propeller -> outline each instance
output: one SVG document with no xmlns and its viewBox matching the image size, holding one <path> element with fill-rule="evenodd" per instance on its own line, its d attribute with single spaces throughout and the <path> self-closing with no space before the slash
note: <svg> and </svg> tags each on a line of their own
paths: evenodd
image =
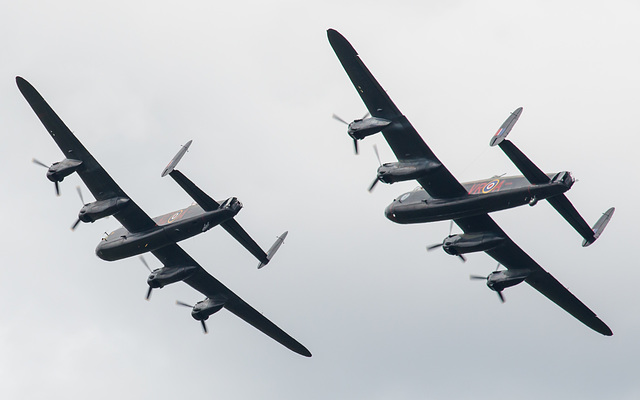
<svg viewBox="0 0 640 400">
<path fill-rule="evenodd" d="M 151 273 L 153 272 L 151 268 L 149 266 L 145 259 L 141 254 L 139 257 L 140 260 L 149 271 Z M 153 289 L 150 285 L 145 298 L 148 302 L 150 300 L 151 294 Z"/>
<path fill-rule="evenodd" d="M 332 118 L 348 126 L 350 125 L 350 124 L 340 117 L 334 113 L 332 116 Z M 358 139 L 354 138 L 353 137 L 354 145 L 354 150 L 356 155 L 360 154 L 359 153 L 358 148 Z M 366 118 L 370 116 L 370 112 L 367 112 L 362 118 L 361 120 Z"/>
<path fill-rule="evenodd" d="M 49 169 L 51 167 L 34 158 L 32 160 L 33 164 L 34 163 L 45 168 Z M 54 184 L 57 197 L 58 196 L 60 196 L 60 192 L 59 183 L 58 181 L 54 181 Z"/>
<path fill-rule="evenodd" d="M 203 330 L 204 334 L 208 334 L 208 330 L 206 326 L 205 320 L 200 320 Z M 191 308 L 195 307 L 191 305 L 180 301 L 178 300 L 176 300 L 176 304 L 179 305 Z"/>
<path fill-rule="evenodd" d="M 371 192 L 379 181 L 380 180 L 378 176 L 376 176 L 375 180 L 372 182 L 368 189 L 369 192 Z M 376 157 L 379 163 L 379 166 L 383 166 L 382 165 L 377 147 L 378 146 L 374 144 L 373 147 Z"/>
<path fill-rule="evenodd" d="M 84 201 L 82 192 L 80 186 L 76 186 L 77 192 L 83 206 L 86 205 Z M 78 218 L 71 227 L 71 230 L 74 231 L 76 231 L 75 230 L 81 221 L 80 218 Z"/>
<path fill-rule="evenodd" d="M 431 251 L 444 246 L 444 239 L 443 242 L 431 245 L 428 245 L 426 248 L 427 251 Z M 453 226 L 454 221 L 452 219 L 450 222 L 449 233 L 447 237 L 448 238 L 452 236 L 452 232 Z M 467 260 L 465 256 L 461 254 L 456 254 L 457 258 L 458 256 L 462 262 L 466 262 Z"/>
<path fill-rule="evenodd" d="M 487 276 L 486 277 L 477 275 L 470 275 L 470 279 L 473 280 L 483 280 L 488 281 L 488 280 L 491 275 L 491 274 Z M 502 290 L 498 291 L 499 290 L 494 290 L 503 304 L 505 302 L 505 298 L 503 294 L 502 295 Z M 498 264 L 498 268 L 499 266 L 501 264 Z"/>
</svg>

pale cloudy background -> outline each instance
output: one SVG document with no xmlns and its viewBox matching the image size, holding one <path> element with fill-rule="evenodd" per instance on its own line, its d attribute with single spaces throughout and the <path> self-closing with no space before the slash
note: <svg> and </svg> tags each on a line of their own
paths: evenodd
<svg viewBox="0 0 640 400">
<path fill-rule="evenodd" d="M 312 5 L 302 2 L 96 1 L 7 1 L 0 5 L 0 102 L 3 232 L 0 277 L 0 397 L 4 399 L 164 399 L 187 398 L 250 399 L 567 399 L 639 399 L 640 322 L 636 246 L 640 84 L 640 6 L 636 1 L 334 2 Z M 497 213 L 492 216 L 518 244 L 601 317 L 615 332 L 609 339 L 590 330 L 525 284 L 507 290 L 504 306 L 482 283 L 469 281 L 468 274 L 488 274 L 496 265 L 486 254 L 471 254 L 466 265 L 440 251 L 427 254 L 423 248 L 446 237 L 449 222 L 399 227 L 384 218 L 383 209 L 395 196 L 416 186 L 413 182 L 377 187 L 373 195 L 366 192 L 378 166 L 370 146 L 376 142 L 384 162 L 394 158 L 381 136 L 361 141 L 361 156 L 355 157 L 345 127 L 330 118 L 334 112 L 346 119 L 359 118 L 366 111 L 326 39 L 327 27 L 343 33 L 425 140 L 458 179 L 471 180 L 517 171 L 500 150 L 487 147 L 489 139 L 512 110 L 523 105 L 523 113 L 510 138 L 545 171 L 570 170 L 580 180 L 567 196 L 591 224 L 610 205 L 618 211 L 602 238 L 590 248 L 580 248 L 581 237 L 546 203 Z M 16 74 L 29 80 L 127 193 L 152 216 L 188 205 L 192 201 L 170 178 L 160 179 L 161 170 L 184 142 L 195 141 L 179 168 L 216 199 L 236 196 L 246 205 L 237 219 L 265 248 L 286 228 L 291 232 L 285 245 L 267 269 L 255 270 L 256 261 L 220 228 L 182 243 L 184 248 L 216 277 L 311 350 L 312 359 L 296 355 L 226 311 L 210 317 L 208 336 L 175 299 L 193 303 L 203 297 L 182 283 L 155 291 L 150 302 L 144 301 L 147 271 L 137 259 L 106 263 L 93 255 L 103 232 L 118 226 L 114 218 L 69 231 L 81 205 L 75 193 L 76 175 L 64 180 L 60 199 L 32 157 L 51 163 L 63 157 L 15 86 Z M 156 268 L 160 263 L 149 255 L 146 260 Z"/>
</svg>

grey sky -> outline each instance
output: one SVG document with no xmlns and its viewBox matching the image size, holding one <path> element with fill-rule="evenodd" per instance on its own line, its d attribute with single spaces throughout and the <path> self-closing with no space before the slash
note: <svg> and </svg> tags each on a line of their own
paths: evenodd
<svg viewBox="0 0 640 400">
<path fill-rule="evenodd" d="M 0 6 L 0 102 L 3 230 L 0 290 L 0 398 L 61 398 L 386 399 L 493 399 L 638 398 L 639 272 L 632 242 L 639 219 L 636 190 L 640 53 L 639 5 L 632 1 L 587 1 L 325 2 L 314 6 L 299 2 L 88 2 L 63 0 L 6 2 Z M 602 318 L 615 332 L 610 339 L 594 333 L 525 284 L 507 290 L 504 306 L 481 282 L 469 281 L 468 274 L 488 274 L 496 265 L 486 254 L 471 254 L 466 265 L 440 251 L 426 254 L 425 245 L 439 242 L 448 233 L 448 222 L 400 227 L 383 218 L 384 206 L 416 183 L 379 185 L 372 195 L 366 191 L 378 165 L 371 147 L 376 142 L 384 162 L 394 158 L 381 136 L 361 141 L 361 156 L 355 157 L 345 127 L 330 118 L 334 112 L 346 119 L 359 118 L 366 111 L 325 37 L 330 26 L 345 35 L 386 90 L 436 154 L 461 182 L 517 171 L 500 150 L 487 146 L 490 137 L 513 109 L 525 108 L 510 138 L 545 171 L 570 170 L 580 180 L 567 195 L 590 224 L 611 205 L 617 213 L 599 242 L 584 250 L 579 236 L 547 203 L 492 214 L 512 239 Z M 265 248 L 285 229 L 291 234 L 273 262 L 258 272 L 255 259 L 222 230 L 215 229 L 183 243 L 183 247 L 212 274 L 313 352 L 311 360 L 294 354 L 224 310 L 210 318 L 208 336 L 175 299 L 193 303 L 203 297 L 183 283 L 155 291 L 150 302 L 145 301 L 147 271 L 137 259 L 106 263 L 93 255 L 102 234 L 118 226 L 114 218 L 69 230 L 81 205 L 73 188 L 82 182 L 74 176 L 64 180 L 60 199 L 32 157 L 51 163 L 63 157 L 15 86 L 16 74 L 30 81 L 124 190 L 151 216 L 181 208 L 192 201 L 173 181 L 159 175 L 181 144 L 194 140 L 179 169 L 215 198 L 238 197 L 245 205 L 237 219 Z"/>
</svg>

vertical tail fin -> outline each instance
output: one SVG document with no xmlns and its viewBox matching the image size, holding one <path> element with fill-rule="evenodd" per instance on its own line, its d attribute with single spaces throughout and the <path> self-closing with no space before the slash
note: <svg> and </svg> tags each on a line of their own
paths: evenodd
<svg viewBox="0 0 640 400">
<path fill-rule="evenodd" d="M 267 254 L 267 262 L 260 262 L 260 263 L 257 268 L 260 269 L 266 265 L 271 259 L 283 243 L 289 231 L 285 231 L 281 236 L 279 236 L 269 250 Z"/>
</svg>

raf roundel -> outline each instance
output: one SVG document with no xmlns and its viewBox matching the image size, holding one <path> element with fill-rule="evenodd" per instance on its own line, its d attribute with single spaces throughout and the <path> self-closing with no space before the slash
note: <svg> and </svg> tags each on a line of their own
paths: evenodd
<svg viewBox="0 0 640 400">
<path fill-rule="evenodd" d="M 482 190 L 483 193 L 488 193 L 495 189 L 498 184 L 500 181 L 497 179 L 488 183 Z"/>
</svg>

